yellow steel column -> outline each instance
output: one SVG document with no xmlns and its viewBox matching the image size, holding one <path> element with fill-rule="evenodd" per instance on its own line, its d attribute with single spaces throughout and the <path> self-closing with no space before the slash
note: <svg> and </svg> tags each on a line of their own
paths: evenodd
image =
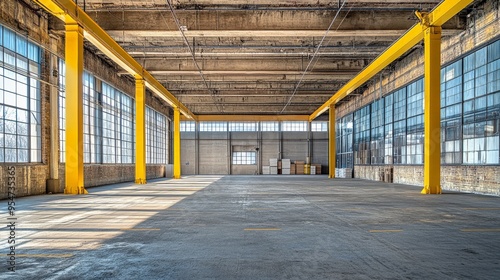
<svg viewBox="0 0 500 280">
<path fill-rule="evenodd" d="M 424 143 L 424 187 L 421 194 L 441 194 L 440 179 L 440 141 L 440 66 L 441 32 L 441 27 L 429 26 L 424 32 L 425 65 L 424 82 L 424 86 L 425 90 L 424 95 L 424 132 L 425 136 Z"/>
<path fill-rule="evenodd" d="M 146 184 L 147 180 L 146 173 L 146 143 L 145 136 L 146 138 L 145 119 L 145 96 L 146 88 L 144 79 L 140 76 L 135 76 L 136 86 L 135 100 L 136 104 L 136 151 L 135 174 L 135 184 Z"/>
<path fill-rule="evenodd" d="M 84 187 L 83 142 L 83 52 L 83 28 L 77 24 L 66 24 L 65 49 L 66 77 L 66 140 L 65 186 L 64 193 L 69 194 L 83 194 L 87 193 Z"/>
<path fill-rule="evenodd" d="M 174 107 L 174 136 L 173 140 L 174 154 L 174 162 L 173 171 L 174 179 L 180 179 L 181 177 L 181 159 L 180 126 L 180 111 L 178 107 Z"/>
<path fill-rule="evenodd" d="M 329 109 L 329 178 L 335 178 L 336 156 L 336 132 L 335 127 L 336 123 L 335 104 L 330 104 Z"/>
</svg>

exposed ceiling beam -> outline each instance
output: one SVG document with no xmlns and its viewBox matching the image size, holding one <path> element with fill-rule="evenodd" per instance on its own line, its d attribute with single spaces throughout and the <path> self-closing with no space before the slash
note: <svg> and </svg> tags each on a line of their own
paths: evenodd
<svg viewBox="0 0 500 280">
<path fill-rule="evenodd" d="M 253 121 L 251 122 L 260 121 L 308 121 L 308 115 L 198 115 L 198 121 Z M 190 120 L 182 117 L 181 120 L 188 121 Z"/>
<path fill-rule="evenodd" d="M 76 23 L 83 27 L 84 33 L 84 37 L 116 63 L 130 74 L 134 76 L 143 78 L 147 87 L 173 107 L 179 108 L 183 115 L 195 119 L 195 115 L 173 95 L 165 88 L 149 73 L 136 61 L 116 42 L 72 0 L 33 0 L 43 8 L 65 23 Z"/>
<path fill-rule="evenodd" d="M 325 35 L 325 30 L 188 30 L 183 33 L 188 37 L 213 37 L 217 38 L 228 37 L 249 37 L 256 38 L 261 37 L 270 38 L 293 37 L 321 37 Z M 114 38 L 118 39 L 125 38 L 145 38 L 149 39 L 159 37 L 163 38 L 180 37 L 181 35 L 180 31 L 146 30 L 107 30 L 108 34 Z M 381 37 L 399 37 L 407 30 L 339 30 L 337 31 L 330 31 L 326 37 Z"/>
</svg>

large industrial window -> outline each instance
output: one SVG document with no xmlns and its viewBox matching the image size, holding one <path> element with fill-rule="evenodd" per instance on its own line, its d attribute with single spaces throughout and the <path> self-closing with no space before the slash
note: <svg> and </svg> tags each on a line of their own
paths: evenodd
<svg viewBox="0 0 500 280">
<path fill-rule="evenodd" d="M 257 123 L 255 122 L 229 122 L 229 131 L 233 132 L 242 131 L 257 131 Z"/>
<path fill-rule="evenodd" d="M 84 163 L 101 163 L 101 149 L 100 137 L 101 131 L 101 118 L 99 105 L 100 101 L 98 93 L 96 91 L 96 78 L 89 73 L 85 72 L 83 82 L 83 100 L 84 134 Z"/>
<path fill-rule="evenodd" d="M 59 117 L 59 144 L 60 162 L 65 162 L 65 139 L 66 135 L 65 131 L 66 125 L 66 112 L 65 103 L 66 105 L 65 96 L 65 79 L 66 67 L 64 61 L 60 59 L 58 62 L 59 75 L 58 78 L 58 103 L 59 111 L 58 109 Z"/>
<path fill-rule="evenodd" d="M 193 121 L 184 121 L 180 122 L 180 131 L 183 132 L 195 132 L 195 127 L 196 123 Z"/>
<path fill-rule="evenodd" d="M 200 127 L 200 131 L 203 132 L 227 132 L 228 128 L 227 127 L 227 122 L 201 122 L 199 123 Z"/>
<path fill-rule="evenodd" d="M 498 90 L 500 52 L 494 47 L 490 46 L 479 50 L 465 57 L 463 61 L 464 83 L 463 126 L 463 163 L 468 164 L 499 164 L 499 150 L 500 94 Z M 493 46 L 500 47 L 497 41 Z"/>
<path fill-rule="evenodd" d="M 152 164 L 165 164 L 167 161 L 167 134 L 168 126 L 167 117 L 160 113 L 154 110 L 149 107 L 146 107 L 146 149 L 147 157 L 146 162 Z"/>
<path fill-rule="evenodd" d="M 384 154 L 384 164 L 393 164 L 393 93 L 384 97 Z"/>
<path fill-rule="evenodd" d="M 423 79 L 420 79 L 407 86 L 407 126 L 406 149 L 406 164 L 423 164 L 424 135 L 423 94 Z"/>
<path fill-rule="evenodd" d="M 393 93 L 393 105 L 394 103 L 393 112 L 393 116 L 394 120 L 393 127 L 394 134 L 393 143 L 393 160 L 394 164 L 406 164 L 406 136 L 407 138 L 406 129 L 406 88 L 403 88 Z"/>
<path fill-rule="evenodd" d="M 39 47 L 20 35 L 0 25 L 0 162 L 41 162 L 41 108 L 40 77 L 41 51 Z"/>
<path fill-rule="evenodd" d="M 441 153 L 441 160 L 442 164 L 458 164 L 462 163 L 462 140 L 461 142 L 462 129 L 462 59 L 440 70 L 441 72 Z"/>
<path fill-rule="evenodd" d="M 280 131 L 279 126 L 279 122 L 275 121 L 265 121 L 260 123 L 261 127 L 261 131 L 266 132 L 278 132 Z"/>
<path fill-rule="evenodd" d="M 233 152 L 232 157 L 232 164 L 237 165 L 252 165 L 256 164 L 256 152 Z"/>
<path fill-rule="evenodd" d="M 354 138 L 354 154 L 355 164 L 369 164 L 370 162 L 370 106 L 365 106 L 359 110 L 354 113 L 354 129 L 355 133 Z"/>
<path fill-rule="evenodd" d="M 469 54 L 441 69 L 441 160 L 443 164 L 500 164 L 500 40 Z M 383 106 L 377 101 L 354 112 L 354 128 L 355 134 L 353 147 L 355 164 L 366 164 L 367 153 L 371 153 L 371 163 L 376 164 L 382 162 L 378 153 L 380 135 L 384 135 L 383 164 L 422 164 L 424 153 L 424 128 L 423 79 L 420 79 L 388 95 L 383 98 Z M 338 166 L 344 166 L 341 154 L 345 148 L 337 146 Z M 366 151 L 366 140 L 371 138 L 371 149 Z M 337 141 L 343 141 L 344 136 L 337 134 Z M 338 122 L 339 130 L 343 125 L 343 118 Z M 380 122 L 380 114 L 384 111 L 383 123 Z M 366 117 L 371 115 L 371 121 Z"/>
<path fill-rule="evenodd" d="M 384 116 L 384 99 L 380 99 L 371 104 L 371 137 L 370 148 L 371 164 L 380 164 L 384 163 Z"/>
<path fill-rule="evenodd" d="M 118 107 L 119 109 L 119 100 L 116 93 L 114 88 L 102 82 L 102 116 L 103 138 L 103 146 L 102 144 L 103 152 L 103 163 L 117 163 L 117 160 L 120 156 L 119 152 L 119 148 L 116 137 L 119 134 L 120 124 Z"/>
<path fill-rule="evenodd" d="M 336 161 L 336 168 L 352 168 L 353 166 L 353 115 L 349 114 L 337 121 L 336 134 L 336 148 L 337 152 Z"/>
<path fill-rule="evenodd" d="M 314 132 L 327 132 L 328 130 L 328 122 L 324 121 L 316 121 L 311 123 L 311 131 Z"/>
<path fill-rule="evenodd" d="M 282 131 L 291 132 L 297 132 L 308 131 L 307 124 L 308 126 L 308 122 L 306 121 L 286 121 L 282 122 Z"/>
<path fill-rule="evenodd" d="M 88 72 L 84 72 L 83 81 L 84 143 L 84 163 L 130 164 L 135 162 L 135 108 L 134 99 L 106 83 L 99 80 Z M 147 106 L 146 115 L 146 142 L 147 163 L 158 164 L 166 164 L 168 149 L 167 136 L 168 122 L 165 116 Z M 65 119 L 65 67 L 64 60 L 59 60 L 59 118 L 60 140 L 60 161 L 65 162 L 65 130 L 66 126 Z"/>
</svg>

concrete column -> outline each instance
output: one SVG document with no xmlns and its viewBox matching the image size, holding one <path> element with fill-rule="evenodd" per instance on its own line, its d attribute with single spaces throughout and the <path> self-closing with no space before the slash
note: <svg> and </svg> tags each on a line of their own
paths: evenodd
<svg viewBox="0 0 500 280">
<path fill-rule="evenodd" d="M 49 168 L 49 178 L 47 181 L 47 193 L 61 193 L 65 191 L 60 186 L 59 173 L 59 117 L 58 112 L 59 102 L 58 81 L 58 75 L 59 71 L 58 66 L 58 59 L 56 55 L 49 53 L 50 59 L 49 79 L 50 87 L 50 133 Z M 51 35 L 50 38 L 50 45 L 51 51 L 55 53 L 57 50 L 58 40 Z"/>
<path fill-rule="evenodd" d="M 143 78 L 139 76 L 135 77 L 136 85 L 135 101 L 136 105 L 136 132 L 135 171 L 135 184 L 146 184 L 147 180 L 146 165 L 146 139 L 145 116 L 146 116 L 145 95 L 146 91 L 145 82 Z"/>
<path fill-rule="evenodd" d="M 83 52 L 83 28 L 77 24 L 66 24 L 65 49 L 66 75 L 66 153 L 65 176 L 65 188 L 64 193 L 69 194 L 83 194 L 87 193 L 84 187 L 83 143 Z"/>
<path fill-rule="evenodd" d="M 424 86 L 425 90 L 424 95 L 424 176 L 424 187 L 421 194 L 441 194 L 440 179 L 440 160 L 441 156 L 440 151 L 440 69 L 441 27 L 430 27 L 425 30 L 424 35 L 425 61 Z"/>
<path fill-rule="evenodd" d="M 336 118 L 335 105 L 331 103 L 329 110 L 329 144 L 329 178 L 335 178 L 336 156 L 336 131 L 335 127 L 336 123 Z"/>
</svg>

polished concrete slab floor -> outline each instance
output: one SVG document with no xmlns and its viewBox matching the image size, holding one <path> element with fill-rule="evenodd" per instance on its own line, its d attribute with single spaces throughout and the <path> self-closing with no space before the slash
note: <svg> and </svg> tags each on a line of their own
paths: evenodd
<svg viewBox="0 0 500 280">
<path fill-rule="evenodd" d="M 90 194 L 80 196 L 48 195 L 16 199 L 16 221 L 15 236 L 16 272 L 8 272 L 8 230 L 2 230 L 1 248 L 3 255 L 1 279 L 10 279 L 500 279 L 500 197 L 448 192 L 441 195 L 421 195 L 419 187 L 351 179 L 329 179 L 325 176 L 293 176 L 192 176 L 177 180 L 168 179 L 152 181 L 145 185 L 119 184 L 89 189 Z M 3 200 L 0 218 L 7 224 L 7 200 Z"/>
</svg>

